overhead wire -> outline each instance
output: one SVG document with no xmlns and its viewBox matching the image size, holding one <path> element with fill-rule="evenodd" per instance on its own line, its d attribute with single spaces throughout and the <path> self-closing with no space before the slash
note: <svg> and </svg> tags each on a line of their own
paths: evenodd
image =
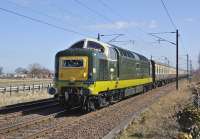
<svg viewBox="0 0 200 139">
<path fill-rule="evenodd" d="M 82 36 L 87 36 L 87 34 L 85 34 L 72 30 L 68 28 L 63 27 L 58 25 L 53 24 L 43 20 L 32 17 L 19 13 L 15 11 L 0 7 L 0 10 L 3 12 L 9 13 L 15 15 L 29 20 L 32 21 L 36 22 L 49 26 L 63 31 L 68 32 Z"/>
<path fill-rule="evenodd" d="M 83 36 L 85 36 L 85 34 L 79 32 L 66 28 L 53 24 L 47 22 L 42 20 L 30 17 L 29 17 L 25 15 L 20 14 L 13 11 L 11 11 L 1 8 L 1 10 L 12 13 L 13 14 L 23 17 L 36 22 L 41 22 L 39 23 L 45 24 L 52 27 L 63 30 L 64 31 L 70 32 L 73 33 Z M 78 0 L 73 0 L 80 5 L 84 6 L 86 8 L 92 12 L 93 12 L 98 15 L 102 17 L 103 18 L 108 21 L 112 21 L 111 19 L 101 14 L 95 10 L 91 8 L 82 2 L 81 2 Z M 164 0 L 161 0 L 162 3 L 169 17 L 171 22 L 175 25 L 170 15 L 168 9 L 167 11 L 167 7 L 166 7 L 164 2 L 162 1 Z M 109 9 L 113 9 L 108 5 L 102 0 L 99 0 L 100 3 L 105 7 Z M 139 27 L 137 26 L 138 29 L 144 33 L 149 35 L 148 33 Z M 47 15 L 49 14 L 44 14 L 40 12 L 36 11 L 37 12 L 42 14 L 48 17 L 53 18 L 54 18 L 54 17 Z M 143 39 L 142 41 L 144 41 Z"/>
<path fill-rule="evenodd" d="M 82 2 L 78 0 L 74 0 L 74 1 L 83 7 L 84 7 L 95 14 L 101 17 L 105 20 L 109 22 L 113 22 L 110 18 L 106 17 L 95 10 L 91 8 Z M 98 0 L 98 2 L 106 8 L 110 10 L 111 9 L 112 9 L 112 13 L 115 13 L 113 8 L 112 8 L 102 0 Z M 149 35 L 152 36 L 147 32 L 145 31 L 141 28 L 137 26 L 136 27 L 137 29 L 143 33 L 149 36 Z M 149 43 L 152 44 L 151 42 L 148 42 L 143 39 L 137 35 L 137 39 L 138 38 L 143 42 L 149 44 Z M 115 15 L 119 16 L 121 20 L 122 17 L 123 19 L 123 17 L 116 13 Z"/>
<path fill-rule="evenodd" d="M 116 13 L 113 8 L 112 8 L 108 5 L 102 0 L 96 0 L 103 5 L 105 7 L 109 9 L 112 9 L 112 12 L 115 13 Z M 138 29 L 138 30 L 146 35 L 156 37 L 152 34 L 150 34 L 140 27 L 138 26 L 135 27 Z M 152 44 L 152 42 L 145 41 L 145 40 L 140 37 L 139 37 L 138 36 L 137 34 L 137 38 L 139 38 L 140 41 L 141 41 L 148 44 Z M 159 34 L 169 33 L 173 33 L 171 32 L 160 32 Z M 120 16 L 120 14 L 114 14 L 117 15 L 121 18 L 124 18 Z"/>
<path fill-rule="evenodd" d="M 97 2 L 98 2 L 103 6 L 109 10 L 113 12 L 110 12 L 114 15 L 118 17 L 123 18 L 120 13 L 116 13 L 116 11 L 110 6 L 102 0 L 97 0 Z"/>
<path fill-rule="evenodd" d="M 181 36 L 179 36 L 180 40 L 182 44 L 183 45 L 181 45 L 186 53 L 187 55 L 188 53 L 188 51 L 185 46 L 183 40 Z"/>
<path fill-rule="evenodd" d="M 56 21 L 60 22 L 64 24 L 71 25 L 69 26 L 75 27 L 75 25 L 70 22 L 67 22 L 62 19 L 58 17 L 54 16 L 51 15 L 35 9 L 31 8 L 27 6 L 21 5 L 17 3 L 13 2 L 9 0 L 6 1 L 11 4 L 16 6 L 16 7 L 25 9 L 29 10 L 29 11 L 39 15 L 41 15 L 48 18 L 53 20 Z M 68 14 L 72 15 L 72 14 L 69 10 L 68 12 L 67 10 Z"/>
<path fill-rule="evenodd" d="M 171 15 L 170 14 L 170 13 L 164 1 L 165 0 L 160 0 L 163 8 L 164 8 L 165 11 L 169 19 L 171 24 L 176 31 L 178 28 L 173 19 Z M 181 46 L 182 46 L 186 53 L 188 53 L 185 47 L 184 47 L 182 38 L 179 36 L 180 39 L 182 44 Z"/>
<path fill-rule="evenodd" d="M 175 23 L 172 18 L 172 17 L 169 12 L 169 11 L 166 6 L 164 2 L 164 0 L 161 0 L 162 6 L 164 9 L 171 23 L 175 30 L 177 29 L 177 27 Z"/>
<path fill-rule="evenodd" d="M 30 11 L 36 14 L 37 14 L 50 18 L 54 20 L 57 20 L 62 21 L 56 17 L 50 15 L 40 11 L 34 9 L 26 6 L 25 5 L 21 5 L 12 1 L 8 0 L 5 1 L 11 4 L 16 6 L 16 7 L 28 9 Z"/>
<path fill-rule="evenodd" d="M 85 8 L 92 12 L 100 17 L 102 17 L 105 21 L 109 22 L 113 22 L 111 19 L 106 16 L 105 16 L 99 12 L 95 10 L 92 8 L 91 8 L 85 4 L 81 1 L 77 0 L 75 0 L 73 1 Z"/>
<path fill-rule="evenodd" d="M 161 0 L 162 5 L 171 23 L 175 30 L 176 28 L 177 30 L 177 26 L 173 20 L 172 16 L 170 15 L 169 10 L 168 10 L 166 5 L 165 4 L 163 0 Z M 102 4 L 102 5 L 108 9 L 112 9 L 112 12 L 115 13 L 113 9 L 102 0 L 98 0 L 98 2 Z M 145 31 L 139 27 L 137 25 L 137 29 L 145 34 L 155 37 L 154 34 L 150 34 Z M 174 32 L 161 32 L 158 34 L 172 33 Z M 142 41 L 146 43 L 147 42 L 142 39 Z M 176 44 L 171 41 L 170 42 L 172 44 Z M 182 44 L 183 42 L 181 38 Z M 119 14 L 115 14 L 118 15 L 119 17 Z M 185 49 L 184 46 L 183 48 Z"/>
<path fill-rule="evenodd" d="M 117 13 L 115 9 L 110 6 L 102 0 L 95 0 L 98 2 L 103 6 L 109 10 L 111 10 L 113 15 L 115 15 L 119 17 L 121 19 L 125 19 L 125 17 L 124 17 L 119 13 Z M 133 35 L 141 41 L 147 44 L 152 44 L 152 42 L 145 41 L 144 39 L 135 34 Z M 139 27 L 138 26 L 134 26 L 141 32 L 144 33 L 144 34 L 149 36 L 149 34 L 145 31 Z"/>
<path fill-rule="evenodd" d="M 79 14 L 72 11 L 67 8 L 65 8 L 58 6 L 54 4 L 50 6 L 52 6 L 52 7 L 59 11 L 61 11 L 65 13 L 65 12 L 76 18 L 76 17 L 80 17 L 78 19 L 82 21 L 84 20 L 85 21 L 91 23 L 92 22 L 93 23 L 97 23 L 94 21 L 94 17 L 93 20 L 89 20 L 85 17 L 84 17 Z"/>
</svg>

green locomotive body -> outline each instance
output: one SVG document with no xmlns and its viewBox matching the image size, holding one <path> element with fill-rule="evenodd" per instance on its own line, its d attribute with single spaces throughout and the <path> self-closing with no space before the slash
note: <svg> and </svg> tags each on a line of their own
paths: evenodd
<svg viewBox="0 0 200 139">
<path fill-rule="evenodd" d="M 152 83 L 151 63 L 148 59 L 143 56 L 133 52 L 120 48 L 116 46 L 105 43 L 92 39 L 84 39 L 74 44 L 68 49 L 61 51 L 56 54 L 55 63 L 55 74 L 54 87 L 56 89 L 49 91 L 57 94 L 61 104 L 68 108 L 76 107 L 80 107 L 87 111 L 95 110 L 93 109 L 104 106 L 128 96 L 141 92 L 151 87 Z"/>
<path fill-rule="evenodd" d="M 127 50 L 121 48 L 114 45 L 101 42 L 94 39 L 85 39 L 75 43 L 68 49 L 61 51 L 56 54 L 55 61 L 55 72 L 54 87 L 49 89 L 49 93 L 53 94 L 59 98 L 60 104 L 68 109 L 78 107 L 86 111 L 91 111 L 97 108 L 104 106 L 140 92 L 144 92 L 150 89 L 164 85 L 175 80 L 176 79 L 175 72 L 175 68 L 168 65 L 150 60 L 143 56 L 134 52 Z M 187 71 L 179 69 L 179 77 L 183 78 L 187 77 Z"/>
</svg>

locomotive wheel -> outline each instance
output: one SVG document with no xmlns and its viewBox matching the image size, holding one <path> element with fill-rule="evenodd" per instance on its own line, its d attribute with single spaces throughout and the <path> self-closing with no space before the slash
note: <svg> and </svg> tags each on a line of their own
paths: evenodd
<svg viewBox="0 0 200 139">
<path fill-rule="evenodd" d="M 143 93 L 146 93 L 148 90 L 146 86 L 144 86 L 143 89 Z"/>
<path fill-rule="evenodd" d="M 60 97 L 59 99 L 59 103 L 62 108 L 63 106 L 66 110 L 70 110 L 71 108 L 66 102 L 64 97 Z"/>
<path fill-rule="evenodd" d="M 88 113 L 87 112 L 95 111 L 96 110 L 94 101 L 91 100 L 93 99 L 88 98 L 82 108 L 84 112 Z"/>
</svg>

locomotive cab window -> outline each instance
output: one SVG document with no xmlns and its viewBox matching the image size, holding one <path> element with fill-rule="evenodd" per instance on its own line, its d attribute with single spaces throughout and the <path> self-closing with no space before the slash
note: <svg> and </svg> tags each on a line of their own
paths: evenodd
<svg viewBox="0 0 200 139">
<path fill-rule="evenodd" d="M 103 53 L 104 51 L 104 47 L 98 43 L 92 41 L 88 41 L 87 44 L 87 48 L 90 49 L 98 51 Z"/>
<path fill-rule="evenodd" d="M 62 62 L 62 66 L 65 68 L 71 68 L 76 67 L 80 68 L 83 67 L 83 60 L 63 60 Z"/>
<path fill-rule="evenodd" d="M 115 50 L 113 48 L 109 47 L 109 53 L 108 57 L 113 60 L 116 60 L 117 59 L 117 55 Z"/>
<path fill-rule="evenodd" d="M 74 44 L 69 48 L 73 48 L 71 49 L 75 48 L 83 48 L 84 44 L 84 41 L 79 41 L 81 42 L 78 42 Z"/>
</svg>

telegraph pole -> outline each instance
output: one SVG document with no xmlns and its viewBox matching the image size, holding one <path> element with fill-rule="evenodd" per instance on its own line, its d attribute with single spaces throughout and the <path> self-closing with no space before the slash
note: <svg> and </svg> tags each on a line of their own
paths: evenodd
<svg viewBox="0 0 200 139">
<path fill-rule="evenodd" d="M 189 80 L 189 55 L 187 53 L 186 57 L 187 55 L 187 80 Z"/>
<path fill-rule="evenodd" d="M 189 84 L 191 82 L 192 76 L 192 60 L 190 60 L 189 63 Z"/>
<path fill-rule="evenodd" d="M 101 36 L 99 32 L 98 35 L 97 40 L 100 41 L 100 36 Z"/>
<path fill-rule="evenodd" d="M 179 51 L 178 46 L 178 39 L 179 35 L 178 32 L 178 28 L 176 31 L 176 90 L 178 90 L 178 78 L 179 80 L 178 73 L 178 62 L 179 64 L 178 57 L 178 49 Z"/>
<path fill-rule="evenodd" d="M 190 60 L 190 75 L 192 78 L 192 60 Z"/>
<path fill-rule="evenodd" d="M 176 46 L 176 90 L 178 90 L 178 80 L 179 78 L 178 73 L 179 65 L 178 67 L 179 61 L 178 59 L 179 55 L 179 51 L 178 53 L 179 49 L 179 35 L 178 30 L 177 28 L 175 32 L 166 32 L 154 33 L 150 33 L 148 34 L 158 39 L 159 43 L 161 41 L 163 41 L 167 42 Z M 167 33 L 175 33 L 176 35 L 176 43 L 168 40 L 157 35 L 155 34 L 166 34 Z"/>
</svg>

